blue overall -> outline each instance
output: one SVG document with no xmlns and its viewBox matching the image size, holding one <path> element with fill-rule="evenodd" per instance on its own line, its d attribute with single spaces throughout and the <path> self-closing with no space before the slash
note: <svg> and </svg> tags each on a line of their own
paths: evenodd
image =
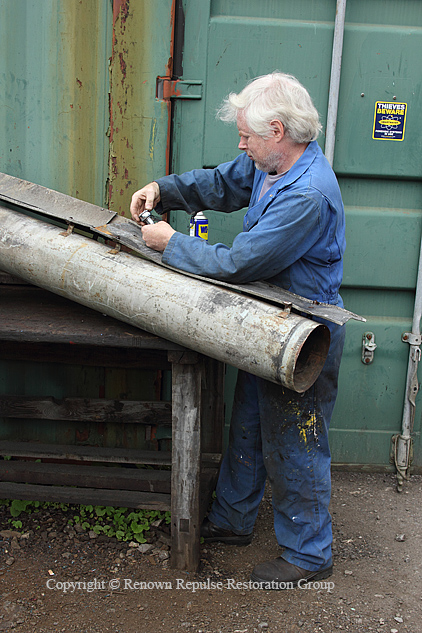
<svg viewBox="0 0 422 633">
<path fill-rule="evenodd" d="M 214 169 L 194 170 L 181 176 L 173 175 L 159 179 L 161 202 L 157 209 L 160 213 L 179 208 L 190 213 L 208 209 L 229 213 L 247 206 L 242 232 L 234 240 L 232 247 L 221 244 L 210 245 L 203 240 L 177 233 L 172 236 L 163 254 L 163 262 L 189 272 L 236 283 L 265 279 L 276 285 L 313 300 L 342 306 L 342 301 L 338 293 L 342 278 L 342 259 L 345 247 L 343 206 L 337 179 L 315 140 L 288 172 L 258 199 L 265 176 L 245 154 Z M 276 539 L 284 549 L 283 556 L 287 561 L 312 571 L 331 565 L 331 518 L 328 509 L 331 489 L 328 429 L 337 393 L 337 380 L 344 339 L 344 328 L 326 322 L 331 331 L 331 341 L 327 361 L 316 383 L 302 395 L 239 370 L 230 429 L 229 445 L 223 460 L 216 491 L 216 498 L 209 516 L 214 524 L 240 534 L 249 534 L 253 528 L 267 477 L 271 483 Z"/>
</svg>

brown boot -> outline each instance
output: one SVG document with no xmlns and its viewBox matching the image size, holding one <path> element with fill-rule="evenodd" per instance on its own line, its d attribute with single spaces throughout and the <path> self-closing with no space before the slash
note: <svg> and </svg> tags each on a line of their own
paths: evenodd
<svg viewBox="0 0 422 633">
<path fill-rule="evenodd" d="M 200 535 L 204 540 L 206 542 L 220 542 L 235 545 L 246 545 L 251 542 L 253 534 L 239 535 L 229 530 L 219 527 L 213 523 L 206 517 L 203 522 L 200 529 Z"/>
<path fill-rule="evenodd" d="M 314 571 L 306 570 L 286 561 L 283 557 L 279 557 L 274 560 L 255 565 L 250 580 L 256 583 L 261 583 L 261 588 L 266 589 L 289 589 L 297 586 L 300 581 L 302 586 L 307 582 L 321 580 L 331 576 L 333 569 L 332 565 L 326 568 Z"/>
</svg>

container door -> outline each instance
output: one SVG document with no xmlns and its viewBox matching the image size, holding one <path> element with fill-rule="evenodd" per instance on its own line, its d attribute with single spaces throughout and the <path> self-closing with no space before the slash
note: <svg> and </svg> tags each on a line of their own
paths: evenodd
<svg viewBox="0 0 422 633">
<path fill-rule="evenodd" d="M 109 142 L 108 137 L 108 62 L 111 52 L 112 7 L 110 2 L 95 0 L 88 2 L 70 2 L 66 0 L 13 0 L 0 0 L 0 171 L 62 192 L 102 206 L 105 201 L 105 184 L 107 177 Z"/>
<path fill-rule="evenodd" d="M 347 308 L 366 317 L 368 323 L 349 322 L 340 378 L 340 390 L 330 432 L 334 463 L 388 466 L 391 436 L 400 431 L 407 369 L 408 344 L 402 342 L 402 334 L 411 328 L 421 234 L 421 188 L 422 159 L 419 114 L 421 110 L 420 55 L 422 48 L 422 3 L 406 0 L 400 3 L 389 0 L 353 0 L 347 7 L 334 168 L 339 180 L 347 213 L 347 247 L 342 294 Z M 172 171 L 179 173 L 198 167 L 212 167 L 237 155 L 238 132 L 215 119 L 216 108 L 230 91 L 239 92 L 249 79 L 277 69 L 295 75 L 308 89 L 325 125 L 326 119 L 336 1 L 332 0 L 265 1 L 259 0 L 184 0 L 183 81 L 196 95 L 192 98 L 174 98 Z M 206 213 L 210 221 L 209 238 L 212 243 L 220 241 L 229 244 L 242 227 L 243 210 L 229 216 L 211 212 Z M 415 466 L 422 466 L 420 406 L 417 406 L 415 422 Z M 187 215 L 173 213 L 172 222 L 177 230 L 188 232 Z M 371 348 L 370 342 L 377 346 L 369 363 L 366 355 Z M 319 143 L 324 149 L 324 134 Z"/>
</svg>

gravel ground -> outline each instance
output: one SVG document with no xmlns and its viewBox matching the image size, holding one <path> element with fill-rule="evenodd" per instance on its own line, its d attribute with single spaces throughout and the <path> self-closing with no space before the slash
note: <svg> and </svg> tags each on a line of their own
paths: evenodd
<svg viewBox="0 0 422 633">
<path fill-rule="evenodd" d="M 334 472 L 331 510 L 334 524 L 334 575 L 319 585 L 283 591 L 261 591 L 249 586 L 249 577 L 254 564 L 277 556 L 280 552 L 273 535 L 271 500 L 268 492 L 262 503 L 252 543 L 244 548 L 215 544 L 202 546 L 200 571 L 195 574 L 170 569 L 169 535 L 165 523 L 154 528 L 149 546 L 140 548 L 69 529 L 65 513 L 57 510 L 46 510 L 36 516 L 39 529 L 33 529 L 31 514 L 24 519 L 23 535 L 10 527 L 8 510 L 0 507 L 0 632 L 15 629 L 24 633 L 80 632 L 85 633 L 148 633 L 159 628 L 164 631 L 190 633 L 300 633 L 344 631 L 359 633 L 370 631 L 378 633 L 422 633 L 421 589 L 422 551 L 422 476 L 413 476 L 401 494 L 397 493 L 394 475 Z"/>
</svg>

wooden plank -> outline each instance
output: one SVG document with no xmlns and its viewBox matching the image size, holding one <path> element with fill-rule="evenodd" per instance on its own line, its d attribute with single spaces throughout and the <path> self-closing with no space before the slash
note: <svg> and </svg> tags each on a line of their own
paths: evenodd
<svg viewBox="0 0 422 633">
<path fill-rule="evenodd" d="M 171 488 L 171 471 L 142 468 L 104 467 L 79 464 L 43 463 L 20 460 L 0 461 L 0 481 L 14 482 L 18 483 L 49 484 L 53 483 L 57 486 L 73 486 L 93 488 L 130 490 L 134 491 L 155 492 L 170 494 Z M 210 469 L 206 469 L 207 476 L 209 476 Z"/>
<path fill-rule="evenodd" d="M 0 284 L 13 285 L 22 285 L 29 286 L 32 284 L 30 284 L 24 280 L 16 276 L 10 274 L 3 271 L 0 271 Z"/>
<path fill-rule="evenodd" d="M 70 341 L 63 343 L 42 343 L 23 341 L 5 340 L 1 337 L 5 335 L 0 332 L 0 360 L 35 361 L 42 363 L 74 364 L 99 367 L 121 367 L 127 369 L 139 368 L 146 370 L 171 370 L 171 363 L 167 360 L 167 351 L 159 349 L 146 349 L 106 347 L 102 347 L 91 345 L 77 345 Z"/>
<path fill-rule="evenodd" d="M 27 457 L 31 457 L 37 459 L 58 459 L 72 461 L 101 462 L 142 464 L 159 465 L 171 465 L 171 451 L 144 451 L 132 449 L 120 448 L 106 448 L 81 445 L 75 446 L 68 445 L 40 444 L 29 442 L 0 441 L 0 455 L 6 456 Z"/>
<path fill-rule="evenodd" d="M 202 359 L 202 355 L 194 351 L 188 350 L 183 350 L 181 351 L 168 351 L 168 357 L 169 361 L 173 364 L 190 365 L 198 363 Z"/>
<path fill-rule="evenodd" d="M 199 564 L 200 498 L 199 494 L 201 449 L 200 442 L 200 424 L 202 363 L 193 365 L 183 364 L 174 364 L 172 374 L 172 404 L 173 408 L 172 443 L 172 475 L 171 498 L 171 532 L 172 546 L 171 563 L 174 568 L 190 571 L 196 571 Z"/>
<path fill-rule="evenodd" d="M 201 464 L 203 468 L 219 468 L 221 464 L 222 457 L 222 453 L 209 453 L 201 452 Z"/>
<path fill-rule="evenodd" d="M 34 286 L 10 285 L 0 285 L 0 340 L 6 340 L 59 343 L 116 347 L 125 347 L 143 349 L 184 350 L 181 346 L 110 317 L 65 298 Z"/>
<path fill-rule="evenodd" d="M 106 467 L 78 464 L 69 464 L 27 461 L 23 460 L 0 461 L 0 481 L 6 482 L 40 484 L 41 485 L 71 486 L 117 490 L 121 489 L 135 491 L 170 494 L 171 490 L 171 469 L 161 470 L 162 469 L 141 468 Z M 200 494 L 201 520 L 205 515 L 217 480 L 218 468 L 205 468 L 201 471 L 200 484 Z"/>
<path fill-rule="evenodd" d="M 0 442 L 0 456 L 26 457 L 36 459 L 49 459 L 70 461 L 116 463 L 155 465 L 171 465 L 172 460 L 171 451 L 151 451 L 120 448 L 106 448 L 81 445 L 77 446 L 46 444 L 31 442 L 16 442 L 4 440 Z M 218 467 L 221 459 L 221 454 L 202 454 L 202 463 L 204 467 Z"/>
<path fill-rule="evenodd" d="M 204 365 L 201 401 L 201 444 L 203 452 L 222 453 L 223 447 L 224 411 L 224 381 L 225 367 L 223 363 L 208 357 L 204 356 L 202 361 Z"/>
<path fill-rule="evenodd" d="M 37 398 L 26 396 L 0 396 L 0 416 L 10 418 L 81 421 L 128 423 L 162 426 L 171 426 L 171 404 L 166 402 L 148 402 L 79 398 L 65 398 L 58 400 L 51 397 L 47 398 Z"/>
<path fill-rule="evenodd" d="M 170 510 L 170 494 L 136 492 L 124 490 L 105 490 L 52 486 L 0 482 L 0 498 L 8 498 L 24 500 L 34 500 L 89 505 L 115 506 L 142 509 L 152 509 L 166 511 Z"/>
</svg>

